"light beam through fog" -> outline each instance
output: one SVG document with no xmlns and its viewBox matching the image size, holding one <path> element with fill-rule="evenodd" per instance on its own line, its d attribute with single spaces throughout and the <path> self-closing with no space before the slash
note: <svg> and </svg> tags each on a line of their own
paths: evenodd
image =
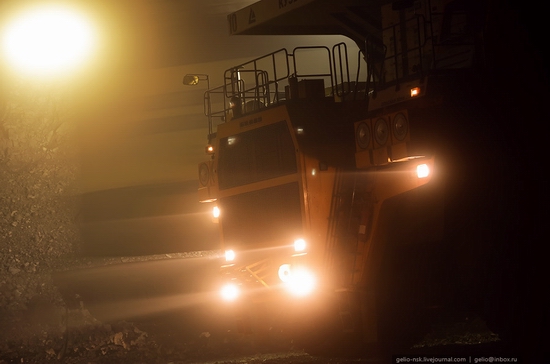
<svg viewBox="0 0 550 364">
<path fill-rule="evenodd" d="M 96 45 L 96 34 L 89 20 L 82 14 L 73 9 L 64 7 L 50 5 L 28 9 L 15 16 L 2 32 L 2 46 L 5 57 L 13 67 L 24 73 L 35 75 L 48 75 L 62 73 L 66 73 L 68 69 L 73 69 L 82 65 L 93 51 Z"/>
</svg>

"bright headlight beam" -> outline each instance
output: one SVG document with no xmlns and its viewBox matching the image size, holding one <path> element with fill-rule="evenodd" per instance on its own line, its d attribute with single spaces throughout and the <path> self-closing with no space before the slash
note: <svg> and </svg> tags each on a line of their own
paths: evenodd
<svg viewBox="0 0 550 364">
<path fill-rule="evenodd" d="M 232 250 L 226 250 L 225 253 L 225 260 L 228 262 L 234 261 L 236 256 L 235 252 Z"/>
<path fill-rule="evenodd" d="M 240 294 L 239 289 L 235 284 L 226 284 L 228 285 L 223 286 L 220 292 L 221 295 L 224 301 L 233 301 L 238 298 L 239 294 Z"/>
<path fill-rule="evenodd" d="M 279 278 L 283 283 L 288 291 L 292 294 L 296 296 L 305 296 L 311 293 L 315 288 L 316 284 L 316 280 L 313 274 L 308 270 L 303 268 L 299 268 L 295 269 L 289 264 L 282 264 L 278 270 L 278 274 Z"/>
<path fill-rule="evenodd" d="M 290 292 L 297 296 L 305 296 L 311 293 L 315 288 L 316 282 L 315 278 L 312 273 L 306 270 L 298 269 L 292 273 L 291 279 L 287 283 Z"/>
<path fill-rule="evenodd" d="M 430 169 L 428 165 L 426 164 L 421 164 L 416 167 L 416 173 L 418 178 L 427 178 L 430 174 Z"/>
<path fill-rule="evenodd" d="M 90 22 L 83 15 L 72 9 L 66 7 L 49 5 L 36 7 L 21 14 L 8 24 L 2 33 L 2 53 L 12 66 L 27 73 L 36 74 L 47 74 L 64 72 L 68 69 L 76 67 L 83 63 L 92 52 L 95 47 L 96 35 Z"/>
<path fill-rule="evenodd" d="M 220 214 L 220 210 L 218 206 L 214 206 L 212 210 L 212 214 L 213 218 L 219 218 Z"/>
<path fill-rule="evenodd" d="M 280 280 L 285 283 L 289 281 L 291 278 L 291 268 L 289 264 L 284 264 L 279 267 L 278 274 Z"/>
<path fill-rule="evenodd" d="M 295 252 L 301 252 L 306 250 L 306 241 L 303 239 L 298 239 L 294 241 L 294 248 Z"/>
</svg>

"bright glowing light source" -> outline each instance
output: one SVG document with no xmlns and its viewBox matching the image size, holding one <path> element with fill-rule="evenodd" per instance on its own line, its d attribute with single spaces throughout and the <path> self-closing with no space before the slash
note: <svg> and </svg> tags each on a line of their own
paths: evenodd
<svg viewBox="0 0 550 364">
<path fill-rule="evenodd" d="M 305 296 L 311 293 L 315 289 L 316 281 L 314 275 L 310 272 L 304 269 L 300 269 L 292 272 L 290 281 L 286 282 L 288 288 L 291 293 L 297 296 Z"/>
<path fill-rule="evenodd" d="M 284 264 L 280 266 L 278 272 L 279 279 L 283 282 L 288 282 L 291 278 L 291 268 L 289 264 Z"/>
<path fill-rule="evenodd" d="M 225 253 L 225 259 L 227 262 L 234 261 L 234 260 L 236 256 L 235 252 L 232 250 L 226 250 Z"/>
<path fill-rule="evenodd" d="M 295 252 L 301 252 L 306 250 L 306 245 L 307 247 L 306 241 L 303 239 L 298 239 L 294 241 L 294 248 Z"/>
<path fill-rule="evenodd" d="M 430 169 L 428 165 L 426 164 L 421 164 L 416 167 L 416 173 L 418 178 L 425 178 L 429 176 L 430 174 Z"/>
<path fill-rule="evenodd" d="M 68 69 L 76 67 L 82 64 L 95 48 L 96 36 L 89 21 L 81 14 L 69 8 L 49 5 L 37 7 L 22 14 L 7 25 L 2 34 L 2 50 L 7 60 L 15 67 L 27 73 L 36 74 L 48 74 L 64 72 Z"/>
<path fill-rule="evenodd" d="M 213 218 L 219 218 L 220 214 L 220 210 L 218 206 L 214 206 L 212 210 L 212 214 Z"/>
<path fill-rule="evenodd" d="M 414 97 L 419 96 L 421 91 L 419 87 L 413 87 L 415 88 L 411 88 L 410 93 L 411 97 Z"/>
<path fill-rule="evenodd" d="M 211 145 L 207 145 L 205 149 L 206 153 L 209 154 L 213 154 L 214 152 L 214 147 Z"/>
<path fill-rule="evenodd" d="M 240 291 L 238 287 L 234 284 L 228 284 L 224 286 L 223 286 L 220 292 L 222 299 L 226 301 L 233 301 L 238 298 L 239 294 L 240 296 Z"/>
<path fill-rule="evenodd" d="M 310 294 L 315 288 L 316 284 L 316 280 L 313 274 L 309 271 L 303 268 L 293 269 L 290 264 L 283 264 L 279 267 L 278 274 L 279 278 L 285 285 L 288 291 L 297 296 L 304 296 Z"/>
</svg>

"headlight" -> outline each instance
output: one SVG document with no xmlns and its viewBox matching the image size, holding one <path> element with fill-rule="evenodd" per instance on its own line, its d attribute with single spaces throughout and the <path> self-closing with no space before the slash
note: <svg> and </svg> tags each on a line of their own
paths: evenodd
<svg viewBox="0 0 550 364">
<path fill-rule="evenodd" d="M 306 241 L 303 239 L 298 239 L 294 241 L 294 248 L 295 252 L 302 252 L 306 250 L 306 245 L 307 247 Z"/>
<path fill-rule="evenodd" d="M 220 289 L 220 294 L 223 300 L 228 301 L 233 301 L 238 298 L 239 294 L 240 296 L 240 291 L 237 285 L 233 284 L 228 284 L 224 286 Z"/>
<path fill-rule="evenodd" d="M 288 264 L 284 264 L 279 267 L 278 274 L 280 279 L 284 284 L 288 291 L 294 295 L 299 296 L 305 296 L 312 292 L 315 288 L 316 280 L 313 274 L 308 270 L 304 268 L 298 268 L 294 269 Z"/>
<path fill-rule="evenodd" d="M 226 250 L 225 253 L 225 260 L 228 262 L 234 261 L 236 256 L 235 252 L 232 250 Z"/>
<path fill-rule="evenodd" d="M 212 210 L 212 214 L 213 218 L 217 219 L 218 217 L 219 219 L 220 214 L 220 210 L 218 206 L 214 206 Z"/>
<path fill-rule="evenodd" d="M 309 294 L 314 290 L 316 282 L 314 275 L 306 269 L 298 269 L 293 271 L 291 277 L 290 281 L 286 283 L 289 291 L 293 294 L 297 296 L 305 296 Z"/>
<path fill-rule="evenodd" d="M 421 164 L 416 167 L 416 173 L 418 178 L 425 178 L 429 176 L 430 174 L 430 169 L 428 165 L 426 164 Z"/>
</svg>

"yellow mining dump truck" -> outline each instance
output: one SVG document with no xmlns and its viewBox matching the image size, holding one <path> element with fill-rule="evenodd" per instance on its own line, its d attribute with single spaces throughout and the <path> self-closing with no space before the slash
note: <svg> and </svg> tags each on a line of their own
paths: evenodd
<svg viewBox="0 0 550 364">
<path fill-rule="evenodd" d="M 422 318 L 421 311 L 431 304 L 426 270 L 442 234 L 442 185 L 438 177 L 437 143 L 421 133 L 439 116 L 436 112 L 427 117 L 425 111 L 442 104 L 442 82 L 449 82 L 448 72 L 471 67 L 476 60 L 476 25 L 459 1 L 402 1 L 397 3 L 357 0 L 263 0 L 227 16 L 231 34 L 344 34 L 356 42 L 357 49 L 345 43 L 282 49 L 226 70 L 223 85 L 205 92 L 205 110 L 209 121 L 208 160 L 198 165 L 200 201 L 212 203 L 225 257 L 221 270 L 220 294 L 235 307 L 240 307 L 238 325 L 244 331 L 284 322 L 309 342 L 324 345 L 328 333 L 331 342 L 340 344 L 336 337 L 343 337 L 349 343 L 397 342 L 409 335 L 408 328 L 419 326 L 404 324 Z M 186 75 L 184 83 L 197 83 L 201 75 Z"/>
</svg>

